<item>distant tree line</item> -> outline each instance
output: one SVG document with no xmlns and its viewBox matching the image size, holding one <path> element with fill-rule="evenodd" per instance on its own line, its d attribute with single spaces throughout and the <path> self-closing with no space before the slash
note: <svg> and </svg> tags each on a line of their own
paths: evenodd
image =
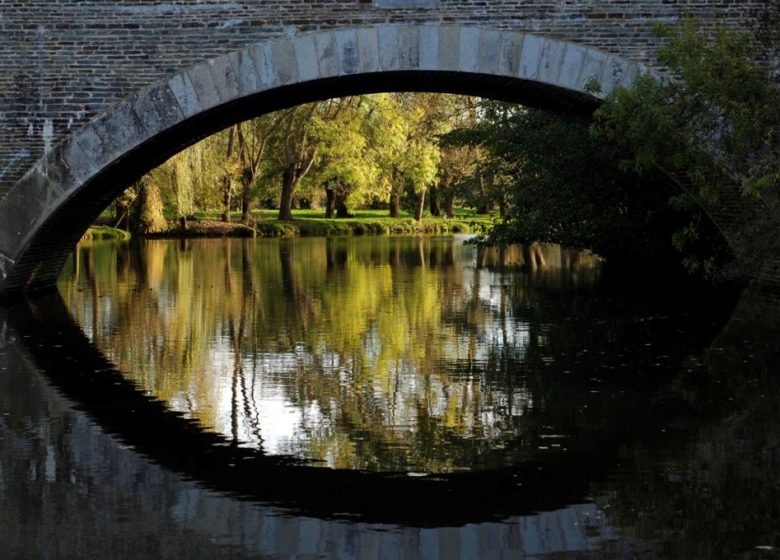
<svg viewBox="0 0 780 560">
<path fill-rule="evenodd" d="M 240 211 L 240 222 L 251 224 L 253 207 L 278 208 L 278 219 L 291 220 L 293 207 L 323 208 L 326 218 L 347 218 L 354 207 L 385 207 L 394 218 L 406 211 L 419 220 L 425 214 L 453 216 L 456 199 L 488 209 L 493 204 L 481 193 L 472 194 L 473 173 L 482 148 L 442 145 L 439 137 L 451 130 L 477 120 L 476 98 L 435 94 L 401 93 L 338 98 L 299 106 L 238 123 L 186 149 L 146 175 L 114 203 L 118 219 L 127 215 L 139 230 L 148 234 L 166 228 L 166 218 L 183 220 L 195 212 L 216 211 L 224 222 Z"/>
</svg>

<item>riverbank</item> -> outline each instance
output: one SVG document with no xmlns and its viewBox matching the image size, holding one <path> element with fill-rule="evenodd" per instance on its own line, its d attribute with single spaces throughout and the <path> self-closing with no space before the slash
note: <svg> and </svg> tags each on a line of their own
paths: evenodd
<svg viewBox="0 0 780 560">
<path fill-rule="evenodd" d="M 444 235 L 464 233 L 484 233 L 494 223 L 491 215 L 481 215 L 469 210 L 459 211 L 454 218 L 438 217 L 426 217 L 419 221 L 410 217 L 390 218 L 385 210 L 365 210 L 356 212 L 352 217 L 340 219 L 326 219 L 321 210 L 294 210 L 292 222 L 276 220 L 276 210 L 258 210 L 253 213 L 253 226 L 238 223 L 239 215 L 231 216 L 232 222 L 223 222 L 214 215 L 207 213 L 196 214 L 186 221 L 184 228 L 179 222 L 171 221 L 169 230 L 145 236 L 151 238 L 230 237 L 327 237 L 370 235 L 386 236 L 397 235 L 409 236 L 420 235 Z M 129 236 L 128 232 L 105 226 L 95 226 L 85 235 L 85 239 L 124 239 L 120 232 Z"/>
</svg>

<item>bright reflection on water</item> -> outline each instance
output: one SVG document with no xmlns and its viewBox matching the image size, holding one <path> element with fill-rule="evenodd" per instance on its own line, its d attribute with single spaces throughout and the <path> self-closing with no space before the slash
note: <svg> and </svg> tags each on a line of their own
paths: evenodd
<svg viewBox="0 0 780 560">
<path fill-rule="evenodd" d="M 558 330 L 594 332 L 578 307 L 587 306 L 598 273 L 593 257 L 575 257 L 552 247 L 546 249 L 549 274 L 492 273 L 486 265 L 500 258 L 452 240 L 367 238 L 216 242 L 151 242 L 138 249 L 110 244 L 84 247 L 66 270 L 62 286 L 64 299 L 95 344 L 139 386 L 209 428 L 270 454 L 288 454 L 337 468 L 434 473 L 502 467 L 540 453 L 567 453 L 578 419 L 561 418 L 541 425 L 535 412 L 543 410 L 549 397 L 533 389 L 543 375 L 580 375 L 589 348 L 566 348 L 552 340 Z M 521 252 L 509 250 L 500 256 L 503 263 L 522 263 Z M 573 406 L 587 407 L 588 392 Z M 547 299 L 554 309 L 543 310 Z M 569 364 L 564 372 L 556 362 Z"/>
<path fill-rule="evenodd" d="M 617 446 L 623 429 L 655 431 L 645 392 L 656 390 L 681 368 L 700 368 L 697 356 L 718 327 L 685 318 L 686 309 L 674 310 L 680 317 L 669 318 L 669 303 L 643 298 L 614 300 L 598 288 L 599 271 L 594 260 L 547 247 L 545 272 L 502 271 L 499 266 L 522 264 L 521 251 L 486 252 L 453 240 L 367 238 L 236 241 L 152 242 L 139 246 L 107 244 L 83 247 L 65 272 L 61 288 L 65 300 L 89 337 L 132 381 L 173 408 L 235 441 L 268 453 L 293 455 L 335 468 L 436 473 L 504 467 L 542 455 L 600 454 L 599 441 Z"/>
<path fill-rule="evenodd" d="M 44 297 L 18 309 L 0 310 L 0 541 L 8 558 L 157 557 L 226 558 L 773 558 L 780 546 L 780 346 L 780 303 L 749 292 L 737 302 L 723 293 L 609 279 L 584 257 L 547 247 L 545 270 L 521 269 L 522 251 L 482 252 L 457 240 L 368 238 L 82 244 L 68 264 L 60 282 L 61 299 Z"/>
</svg>

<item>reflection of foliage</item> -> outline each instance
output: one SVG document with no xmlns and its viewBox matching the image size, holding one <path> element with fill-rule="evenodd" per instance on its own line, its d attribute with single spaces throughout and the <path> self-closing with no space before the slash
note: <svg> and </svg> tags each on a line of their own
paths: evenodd
<svg viewBox="0 0 780 560">
<path fill-rule="evenodd" d="M 548 273 L 504 277 L 480 268 L 462 269 L 460 250 L 476 254 L 477 248 L 453 246 L 452 241 L 377 238 L 358 240 L 320 239 L 166 243 L 153 242 L 140 246 L 100 246 L 79 252 L 77 276 L 91 283 L 85 300 L 70 282 L 63 285 L 65 298 L 90 328 L 93 338 L 132 379 L 174 407 L 235 438 L 279 452 L 315 457 L 334 467 L 442 471 L 503 465 L 534 456 L 541 445 L 553 453 L 564 453 L 564 446 L 544 446 L 545 430 L 567 435 L 583 432 L 599 441 L 627 436 L 607 426 L 599 414 L 606 411 L 632 419 L 641 408 L 640 392 L 633 398 L 596 397 L 584 411 L 575 406 L 593 387 L 586 372 L 569 379 L 568 371 L 583 371 L 589 355 L 578 353 L 579 345 L 604 348 L 607 355 L 620 354 L 635 341 L 637 331 L 618 324 L 592 327 L 593 316 L 606 318 L 613 312 L 585 293 L 575 291 L 577 268 L 564 275 Z M 564 253 L 549 251 L 547 261 L 563 260 Z M 669 352 L 675 356 L 686 350 L 682 345 Z M 586 328 L 568 328 L 585 320 Z"/>
</svg>

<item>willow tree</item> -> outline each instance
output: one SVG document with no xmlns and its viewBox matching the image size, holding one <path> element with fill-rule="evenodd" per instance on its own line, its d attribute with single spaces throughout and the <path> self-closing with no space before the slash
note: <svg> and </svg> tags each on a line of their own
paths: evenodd
<svg viewBox="0 0 780 560">
<path fill-rule="evenodd" d="M 144 235 L 159 233 L 167 229 L 167 224 L 163 212 L 163 203 L 158 186 L 149 175 L 145 175 L 134 185 L 135 197 L 130 210 L 129 222 L 132 232 Z"/>
</svg>

